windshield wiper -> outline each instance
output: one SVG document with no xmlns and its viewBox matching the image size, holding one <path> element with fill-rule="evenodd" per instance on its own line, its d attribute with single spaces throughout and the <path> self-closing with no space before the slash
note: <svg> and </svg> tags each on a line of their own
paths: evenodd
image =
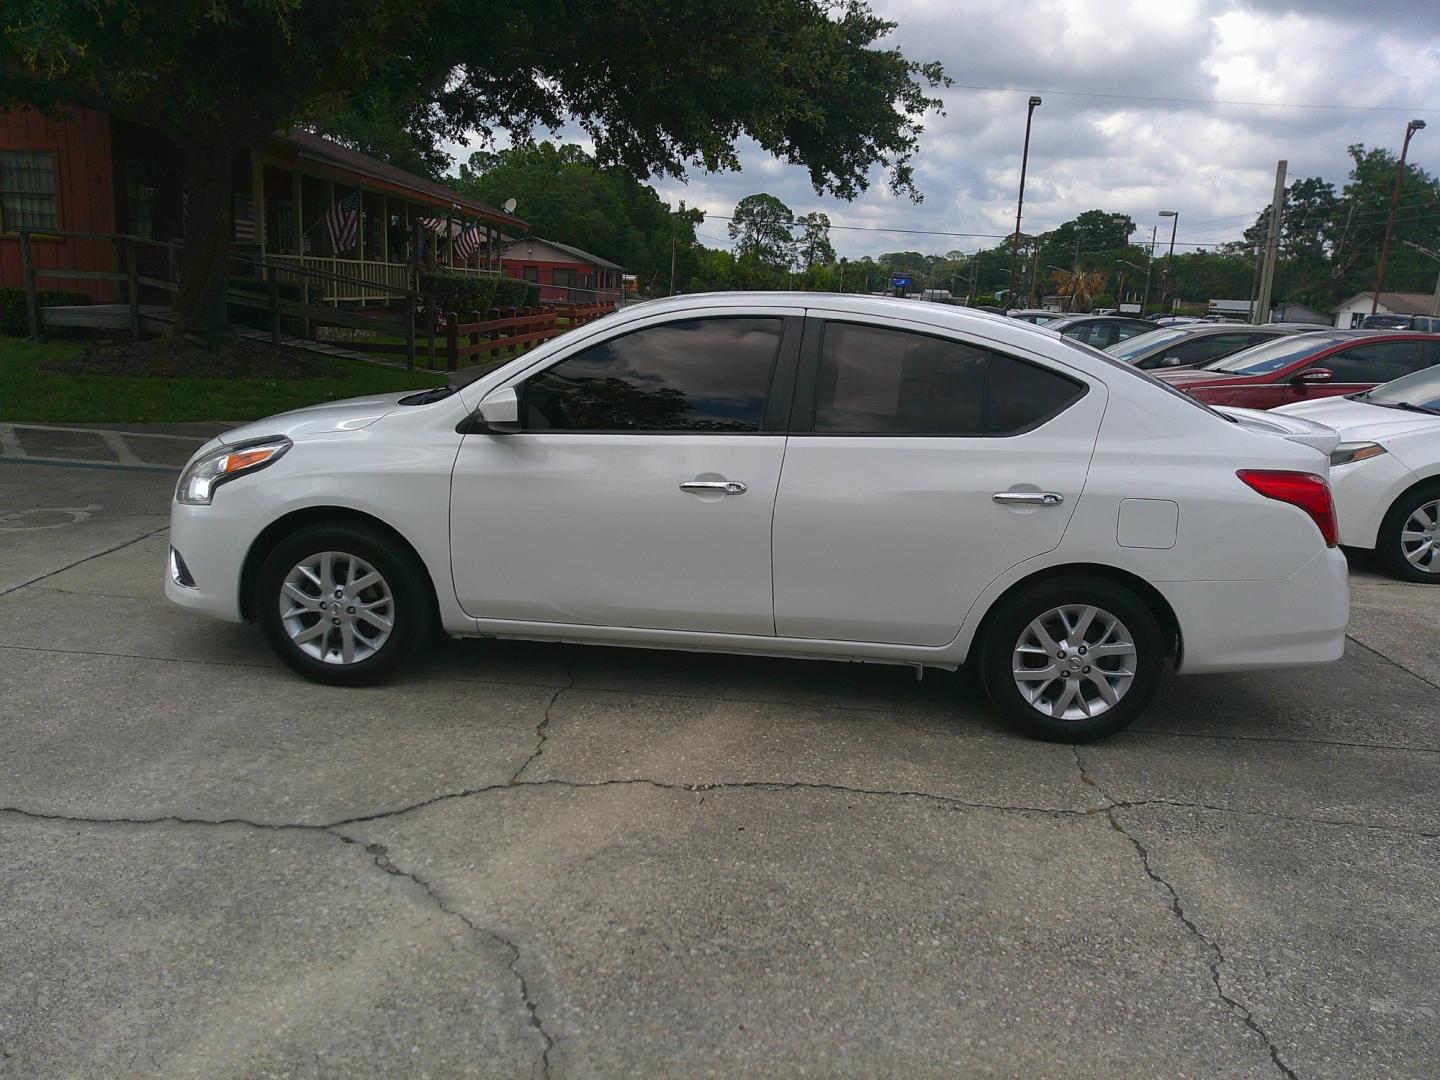
<svg viewBox="0 0 1440 1080">
<path fill-rule="evenodd" d="M 1424 406 L 1402 401 L 1403 402 L 1391 402 L 1377 403 L 1390 407 L 1407 411 L 1417 412 L 1430 415 L 1440 416 L 1440 410 L 1434 409 Z"/>
</svg>

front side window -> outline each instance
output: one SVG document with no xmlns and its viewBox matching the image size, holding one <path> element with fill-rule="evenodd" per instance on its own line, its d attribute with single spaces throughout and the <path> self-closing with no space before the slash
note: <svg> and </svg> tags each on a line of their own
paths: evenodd
<svg viewBox="0 0 1440 1080">
<path fill-rule="evenodd" d="M 759 432 L 782 335 L 783 319 L 770 317 L 695 318 L 646 328 L 593 345 L 528 379 L 520 389 L 520 416 L 524 430 L 556 430 L 572 432 Z"/>
<path fill-rule="evenodd" d="M 1334 382 L 1349 383 L 1386 383 L 1422 368 L 1419 343 L 1414 341 L 1365 343 L 1320 359 L 1313 366 L 1332 370 Z"/>
<path fill-rule="evenodd" d="M 1044 421 L 1084 394 L 1082 384 L 1052 371 L 953 340 L 856 324 L 833 322 L 826 325 L 820 353 L 814 424 L 816 434 L 978 435 L 1015 433 Z"/>
<path fill-rule="evenodd" d="M 9 231 L 25 228 L 58 228 L 53 155 L 47 151 L 24 151 L 0 150 L 0 228 Z"/>
<path fill-rule="evenodd" d="M 1114 342 L 1114 338 L 1111 325 L 1104 322 L 1091 322 L 1082 324 L 1060 331 L 1066 336 L 1097 349 L 1103 350 Z"/>
<path fill-rule="evenodd" d="M 1332 346 L 1345 339 L 1322 334 L 1300 334 L 1281 338 L 1244 349 L 1217 362 L 1207 365 L 1208 370 L 1247 375 L 1260 375 L 1277 371 L 1307 356 Z"/>
</svg>

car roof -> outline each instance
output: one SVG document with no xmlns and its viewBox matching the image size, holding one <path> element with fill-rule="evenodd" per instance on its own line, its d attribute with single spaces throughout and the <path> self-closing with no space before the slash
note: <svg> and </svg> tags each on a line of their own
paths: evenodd
<svg viewBox="0 0 1440 1080">
<path fill-rule="evenodd" d="M 1097 315 L 1085 313 L 1076 313 L 1062 316 L 1056 319 L 1051 325 L 1068 327 L 1086 322 L 1117 322 L 1154 324 L 1151 320 L 1129 315 Z"/>
</svg>

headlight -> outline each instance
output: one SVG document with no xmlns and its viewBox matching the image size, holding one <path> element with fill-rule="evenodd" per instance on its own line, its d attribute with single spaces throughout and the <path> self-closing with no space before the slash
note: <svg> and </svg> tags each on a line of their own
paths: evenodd
<svg viewBox="0 0 1440 1080">
<path fill-rule="evenodd" d="M 1381 455 L 1387 452 L 1383 446 L 1373 442 L 1342 442 L 1330 453 L 1330 463 L 1332 467 L 1352 463 Z"/>
<path fill-rule="evenodd" d="M 277 436 L 218 448 L 193 462 L 184 471 L 177 486 L 176 500 L 182 504 L 205 505 L 211 504 L 215 487 L 231 479 L 262 469 L 280 458 L 293 444 L 288 438 Z"/>
</svg>

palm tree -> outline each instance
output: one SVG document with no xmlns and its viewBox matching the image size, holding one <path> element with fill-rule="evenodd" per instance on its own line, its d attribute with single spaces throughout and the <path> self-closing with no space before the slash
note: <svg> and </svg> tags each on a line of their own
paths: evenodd
<svg viewBox="0 0 1440 1080">
<path fill-rule="evenodd" d="M 1066 309 L 1072 312 L 1086 310 L 1090 307 L 1093 297 L 1105 287 L 1108 275 L 1101 271 L 1072 271 L 1056 270 L 1052 275 L 1059 296 L 1066 301 Z"/>
</svg>

